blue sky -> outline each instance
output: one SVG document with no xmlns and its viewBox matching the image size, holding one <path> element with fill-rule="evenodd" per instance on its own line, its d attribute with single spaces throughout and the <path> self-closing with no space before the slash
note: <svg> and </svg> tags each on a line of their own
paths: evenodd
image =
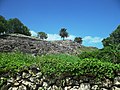
<svg viewBox="0 0 120 90">
<path fill-rule="evenodd" d="M 58 34 L 61 28 L 66 28 L 68 32 L 70 37 L 67 39 L 73 39 L 77 36 L 79 36 L 83 38 L 83 45 L 88 46 L 96 46 L 94 47 L 102 48 L 102 45 L 101 40 L 104 38 L 108 37 L 111 32 L 113 32 L 120 23 L 120 0 L 0 0 L 0 15 L 4 16 L 6 19 L 13 18 L 17 18 L 21 20 L 31 31 L 34 35 L 35 34 L 40 31 L 43 31 L 47 33 L 49 38 L 47 39 L 49 40 L 53 40 L 58 39 L 56 40 L 61 40 L 61 39 Z"/>
</svg>

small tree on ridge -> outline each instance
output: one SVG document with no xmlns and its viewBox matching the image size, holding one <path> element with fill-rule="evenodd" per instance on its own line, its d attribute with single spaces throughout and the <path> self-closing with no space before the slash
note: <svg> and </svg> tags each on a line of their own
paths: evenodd
<svg viewBox="0 0 120 90">
<path fill-rule="evenodd" d="M 46 33 L 44 32 L 38 32 L 38 37 L 41 39 L 47 39 L 48 37 Z"/>
<path fill-rule="evenodd" d="M 61 37 L 61 39 L 62 37 L 64 41 L 65 36 L 67 38 L 69 36 L 67 30 L 68 29 L 63 28 L 62 27 L 59 33 L 59 34 Z"/>
</svg>

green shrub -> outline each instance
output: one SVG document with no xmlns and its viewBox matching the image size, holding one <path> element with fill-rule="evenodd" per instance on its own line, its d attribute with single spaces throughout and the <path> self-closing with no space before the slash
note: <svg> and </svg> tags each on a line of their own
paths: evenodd
<svg viewBox="0 0 120 90">
<path fill-rule="evenodd" d="M 62 54 L 47 55 L 43 56 L 38 56 L 34 57 L 34 56 L 28 54 L 24 54 L 19 52 L 15 52 L 11 53 L 0 53 L 0 72 L 1 74 L 11 72 L 9 73 L 14 73 L 19 72 L 22 68 L 27 67 L 34 65 L 40 68 L 41 72 L 46 75 L 52 75 L 54 74 L 56 76 L 62 75 L 64 73 L 68 73 L 72 75 L 79 75 L 77 76 L 84 75 L 90 75 L 95 76 L 96 79 L 100 79 L 106 76 L 107 77 L 111 78 L 115 76 L 114 70 L 115 71 L 120 70 L 120 64 L 116 64 L 109 62 L 104 61 L 93 58 L 89 58 L 81 59 L 79 57 L 75 56 L 68 55 Z"/>
</svg>

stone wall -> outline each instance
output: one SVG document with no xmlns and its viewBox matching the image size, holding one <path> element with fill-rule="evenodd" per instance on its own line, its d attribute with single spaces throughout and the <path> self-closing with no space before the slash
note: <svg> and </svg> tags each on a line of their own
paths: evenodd
<svg viewBox="0 0 120 90">
<path fill-rule="evenodd" d="M 19 35 L 7 35 L 5 36 L 0 36 L 0 52 L 9 52 L 18 50 L 19 51 L 26 53 L 30 53 L 36 55 L 50 54 L 59 53 L 75 54 L 80 53 L 76 50 L 80 47 L 82 46 L 79 44 L 73 43 L 73 41 L 67 40 L 68 41 L 63 41 L 53 42 L 40 40 L 39 38 L 34 38 L 22 35 L 23 36 Z M 65 44 L 66 43 L 68 44 Z"/>
<path fill-rule="evenodd" d="M 59 77 L 53 75 L 49 76 L 43 75 L 40 70 L 40 69 L 35 67 L 31 67 L 31 68 L 24 70 L 23 70 L 20 72 L 16 74 L 12 77 L 9 78 L 2 86 L 1 90 L 120 90 L 120 73 L 117 73 L 115 78 L 111 79 L 105 78 L 101 81 L 97 82 L 92 78 L 85 76 L 73 76 L 69 74 L 66 74 Z M 4 77 L 1 77 L 1 80 L 4 80 Z"/>
</svg>

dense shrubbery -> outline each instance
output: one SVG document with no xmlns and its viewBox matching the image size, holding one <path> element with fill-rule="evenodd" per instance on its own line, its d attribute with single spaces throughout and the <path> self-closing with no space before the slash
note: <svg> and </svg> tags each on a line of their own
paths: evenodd
<svg viewBox="0 0 120 90">
<path fill-rule="evenodd" d="M 105 47 L 111 45 L 111 44 L 114 45 L 118 45 L 120 42 L 120 24 L 110 35 L 110 36 L 104 39 L 103 38 L 103 42 L 102 40 L 103 44 Z"/>
<path fill-rule="evenodd" d="M 116 30 L 111 33 L 110 36 L 111 37 L 108 37 L 102 41 L 104 46 L 104 48 L 102 48 L 102 49 L 90 52 L 83 52 L 83 53 L 78 55 L 79 58 L 81 59 L 90 58 L 94 58 L 98 59 L 102 61 L 105 61 L 113 63 L 120 63 L 120 25 L 119 25 Z"/>
<path fill-rule="evenodd" d="M 99 79 L 104 77 L 105 76 L 110 78 L 115 76 L 114 75 L 113 71 L 116 71 L 120 69 L 120 65 L 119 64 L 115 64 L 110 62 L 107 62 L 92 58 L 91 59 L 85 58 L 87 59 L 81 59 L 75 56 L 65 55 L 61 54 L 57 55 L 53 55 L 37 56 L 35 57 L 30 55 L 17 52 L 18 53 L 0 53 L 0 69 L 1 67 L 0 71 L 1 75 L 8 72 L 11 72 L 11 74 L 17 72 L 23 68 L 25 67 L 34 66 L 32 65 L 39 67 L 44 74 L 48 74 L 49 75 L 53 74 L 56 75 L 60 75 L 64 73 L 68 73 L 68 72 L 72 75 L 91 75 L 95 77 L 95 78 L 99 78 Z"/>
<path fill-rule="evenodd" d="M 102 49 L 90 52 L 84 52 L 78 55 L 79 58 L 81 59 L 90 58 L 94 58 L 98 59 L 102 61 L 105 61 L 113 63 L 120 63 L 120 51 L 119 47 L 120 49 L 120 44 L 116 45 L 107 46 Z"/>
</svg>

